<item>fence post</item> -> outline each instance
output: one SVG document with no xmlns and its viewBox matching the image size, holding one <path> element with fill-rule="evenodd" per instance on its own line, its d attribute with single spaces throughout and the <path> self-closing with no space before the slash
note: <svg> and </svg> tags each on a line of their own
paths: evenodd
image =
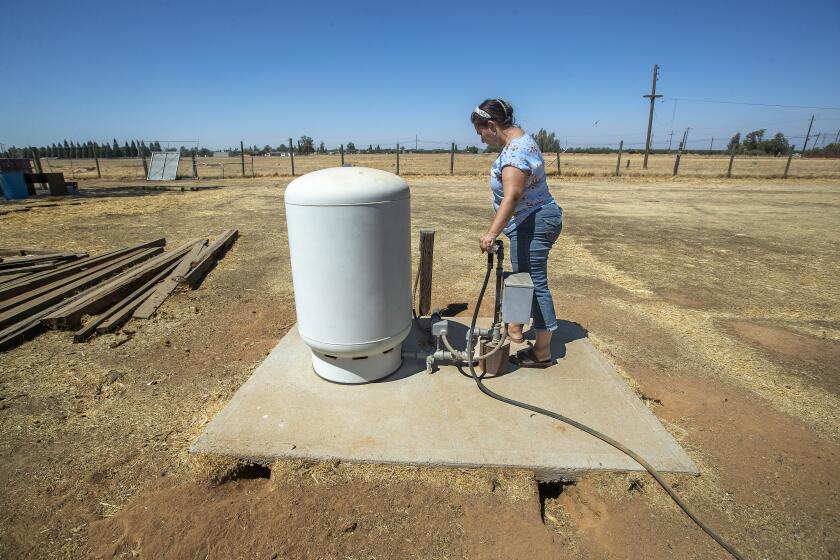
<svg viewBox="0 0 840 560">
<path fill-rule="evenodd" d="M 341 166 L 343 167 L 345 164 L 344 150 L 344 146 L 342 143 L 340 146 L 340 150 Z"/>
<path fill-rule="evenodd" d="M 455 144 L 453 141 L 451 145 L 450 162 L 450 175 L 454 175 L 454 166 L 455 148 Z"/>
<path fill-rule="evenodd" d="M 428 314 L 431 308 L 431 296 L 433 264 L 434 242 L 435 232 L 435 228 L 420 228 L 420 258 L 418 266 L 419 295 L 419 315 L 424 316 Z"/>
<path fill-rule="evenodd" d="M 737 144 L 733 142 L 733 146 L 731 152 L 730 157 L 727 174 L 727 178 L 731 178 L 732 174 L 733 164 L 737 148 Z"/>
<path fill-rule="evenodd" d="M 145 177 L 148 178 L 148 165 L 146 160 L 145 153 L 144 151 L 141 151 L 141 155 L 142 163 L 144 170 Z"/>
<path fill-rule="evenodd" d="M 255 178 L 254 161 L 254 156 L 252 152 L 251 157 L 251 164 L 252 178 Z"/>
<path fill-rule="evenodd" d="M 293 178 L 295 175 L 294 154 L 294 150 L 292 142 L 292 138 L 289 138 L 289 150 L 291 162 L 291 171 Z"/>
<path fill-rule="evenodd" d="M 396 174 L 399 175 L 400 173 L 400 146 L 398 143 L 396 146 Z"/>
<path fill-rule="evenodd" d="M 784 173 L 784 178 L 788 178 L 792 157 L 795 149 L 795 145 L 791 145 L 789 152 Z"/>
<path fill-rule="evenodd" d="M 678 174 L 680 162 L 680 161 L 683 149 L 683 143 L 681 142 L 679 146 L 678 151 L 676 155 L 674 167 L 673 172 L 673 176 L 679 175 Z"/>
<path fill-rule="evenodd" d="M 617 159 L 616 167 L 615 176 L 620 176 L 620 169 L 621 157 L 623 149 L 623 140 L 621 140 L 618 152 Z"/>
<path fill-rule="evenodd" d="M 245 170 L 244 149 L 244 145 L 243 141 L 240 141 L 240 149 L 241 171 L 241 175 L 244 179 L 245 175 Z"/>
<path fill-rule="evenodd" d="M 95 163 L 97 171 L 98 178 L 101 178 L 101 173 L 99 160 L 98 155 L 97 144 L 94 142 L 92 145 L 92 149 L 95 161 Z"/>
<path fill-rule="evenodd" d="M 193 178 L 198 178 L 197 169 L 196 158 L 196 154 L 194 150 L 192 153 L 192 159 L 191 157 L 192 162 Z"/>
<path fill-rule="evenodd" d="M 556 152 L 556 160 L 557 172 L 557 176 L 561 175 L 560 153 L 559 148 Z"/>
</svg>

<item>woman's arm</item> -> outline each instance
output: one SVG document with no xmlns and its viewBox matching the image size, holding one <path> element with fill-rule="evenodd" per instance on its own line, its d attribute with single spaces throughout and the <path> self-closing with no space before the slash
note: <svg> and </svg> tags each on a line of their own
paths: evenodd
<svg viewBox="0 0 840 560">
<path fill-rule="evenodd" d="M 527 175 L 524 171 L 513 166 L 507 166 L 502 169 L 503 198 L 500 204 L 499 208 L 489 229 L 480 239 L 480 247 L 483 252 L 487 251 L 493 244 L 498 236 L 503 230 L 509 222 L 515 210 L 518 203 L 524 194 L 525 186 Z"/>
</svg>

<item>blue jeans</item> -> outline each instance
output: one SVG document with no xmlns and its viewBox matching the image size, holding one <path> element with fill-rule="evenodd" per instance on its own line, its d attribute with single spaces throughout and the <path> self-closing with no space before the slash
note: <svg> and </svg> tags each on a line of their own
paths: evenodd
<svg viewBox="0 0 840 560">
<path fill-rule="evenodd" d="M 510 246 L 509 251 L 513 272 L 529 272 L 534 285 L 534 294 L 532 309 L 533 328 L 552 331 L 558 328 L 552 296 L 548 286 L 547 263 L 549 252 L 562 230 L 562 209 L 552 201 L 534 212 L 518 225 L 516 229 L 508 234 Z"/>
</svg>

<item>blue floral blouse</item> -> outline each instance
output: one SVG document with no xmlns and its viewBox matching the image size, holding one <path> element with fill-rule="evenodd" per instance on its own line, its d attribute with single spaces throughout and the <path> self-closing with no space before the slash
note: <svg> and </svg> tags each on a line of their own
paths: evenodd
<svg viewBox="0 0 840 560">
<path fill-rule="evenodd" d="M 504 195 L 502 181 L 502 169 L 507 166 L 513 166 L 523 171 L 527 174 L 524 194 L 517 205 L 509 223 L 502 231 L 506 234 L 512 232 L 524 219 L 544 205 L 554 201 L 547 184 L 543 156 L 537 144 L 528 133 L 514 140 L 503 149 L 491 167 L 490 182 L 494 210 L 498 211 Z"/>
</svg>

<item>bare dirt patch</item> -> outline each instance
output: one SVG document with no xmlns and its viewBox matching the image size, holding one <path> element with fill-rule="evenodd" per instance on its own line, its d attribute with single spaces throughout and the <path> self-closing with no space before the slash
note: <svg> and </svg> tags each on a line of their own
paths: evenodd
<svg viewBox="0 0 840 560">
<path fill-rule="evenodd" d="M 174 244 L 237 226 L 242 237 L 197 291 L 174 294 L 151 321 L 128 323 L 133 335 L 106 335 L 75 345 L 69 333 L 51 332 L 0 356 L 0 556 L 30 558 L 132 555 L 132 548 L 143 557 L 209 556 L 277 557 L 438 558 L 726 558 L 645 475 L 588 475 L 555 491 L 479 475 L 439 471 L 414 474 L 328 465 L 271 468 L 271 479 L 235 477 L 221 485 L 199 480 L 187 447 L 295 321 L 282 200 L 286 179 L 208 181 L 224 188 L 193 192 L 147 191 L 111 181 L 83 181 L 81 203 L 0 215 L 2 244 L 97 252 L 164 235 Z M 833 181 L 565 179 L 550 184 L 565 213 L 563 234 L 552 254 L 549 271 L 560 318 L 579 323 L 702 468 L 700 477 L 670 477 L 692 506 L 751 558 L 835 558 L 840 554 L 838 444 L 840 430 L 835 349 L 840 337 L 840 253 L 840 187 Z M 484 177 L 411 178 L 413 227 L 436 226 L 434 304 L 474 302 L 485 265 L 476 243 L 491 219 Z"/>
</svg>

